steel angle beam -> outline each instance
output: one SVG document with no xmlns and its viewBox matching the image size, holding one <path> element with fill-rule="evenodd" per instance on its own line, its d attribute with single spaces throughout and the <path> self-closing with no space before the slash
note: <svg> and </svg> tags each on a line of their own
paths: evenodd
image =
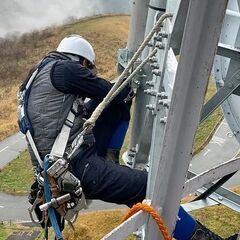
<svg viewBox="0 0 240 240">
<path fill-rule="evenodd" d="M 239 5 L 239 1 L 235 0 L 230 0 L 228 3 L 228 8 L 225 17 L 219 42 L 224 46 L 229 45 L 227 46 L 232 46 L 235 50 L 240 48 L 240 25 L 239 12 L 240 10 Z M 218 55 L 215 58 L 214 69 L 214 73 L 216 84 L 218 89 L 222 88 L 226 80 L 231 78 L 236 71 L 239 71 L 240 67 L 240 63 L 237 59 L 237 53 L 229 50 L 229 48 L 224 50 L 225 54 L 228 53 L 226 57 Z M 223 110 L 225 117 L 231 130 L 239 143 L 240 141 L 240 113 L 239 109 L 240 105 L 239 103 L 240 97 L 240 92 L 238 87 L 222 104 L 221 106 Z M 229 58 L 230 52 L 233 58 Z"/>
<path fill-rule="evenodd" d="M 194 199 L 194 201 L 202 199 L 206 199 L 208 197 L 218 189 L 222 186 L 232 177 L 233 177 L 236 172 L 233 172 L 231 173 L 227 175 L 226 175 L 219 180 L 208 188 L 207 189 L 205 192 L 201 193 L 201 195 L 200 195 Z"/>
<path fill-rule="evenodd" d="M 239 71 L 233 75 L 231 79 L 227 80 L 226 81 L 223 87 L 221 87 L 213 97 L 204 105 L 201 116 L 200 123 L 201 123 L 217 108 L 235 91 L 240 85 L 240 71 Z"/>
<path fill-rule="evenodd" d="M 236 158 L 219 165 L 196 176 L 192 178 L 187 180 L 185 183 L 183 194 L 182 196 L 185 196 L 193 192 L 207 184 L 207 183 L 215 181 L 221 178 L 222 177 L 235 172 L 239 170 L 240 168 L 240 158 Z"/>
<path fill-rule="evenodd" d="M 151 142 L 150 157 L 149 155 L 150 162 L 149 175 L 147 189 L 147 193 L 146 195 L 149 200 L 153 197 L 154 192 L 153 190 L 154 184 L 157 180 L 157 164 L 156 160 L 159 156 L 159 150 L 163 144 L 163 137 L 165 129 L 166 121 L 163 119 L 167 118 L 168 110 L 169 105 L 167 104 L 164 108 L 163 99 L 156 96 L 152 101 L 152 103 L 158 110 L 155 115 L 153 125 L 153 129 Z M 155 86 L 155 90 L 159 93 L 167 88 L 164 87 L 164 79 L 168 78 L 168 81 L 170 81 L 169 76 L 165 75 L 167 66 L 167 62 L 172 51 L 169 49 L 169 45 L 171 36 L 172 28 L 171 22 L 166 22 L 165 29 L 164 31 L 168 34 L 168 38 L 162 43 L 165 45 L 165 50 L 159 51 L 158 57 L 160 61 L 158 61 L 162 71 L 161 78 L 156 82 Z M 170 102 L 170 96 L 164 91 L 167 97 L 166 100 Z"/>
<path fill-rule="evenodd" d="M 226 12 L 226 14 L 232 17 L 235 17 L 240 19 L 240 13 L 234 10 L 232 10 L 228 9 Z"/>
<path fill-rule="evenodd" d="M 226 189 L 221 187 L 209 197 L 211 199 L 235 211 L 240 212 L 240 196 L 236 194 L 235 195 L 237 196 L 232 196 L 234 193 Z M 197 192 L 201 193 L 205 192 L 206 189 L 204 188 L 202 188 L 197 191 Z M 236 197 L 238 197 L 238 199 L 239 200 L 235 201 L 231 199 Z"/>
<path fill-rule="evenodd" d="M 209 196 L 210 199 L 215 201 L 220 204 L 222 204 L 238 212 L 240 212 L 240 195 L 237 194 L 223 187 L 219 187 L 218 189 Z M 214 185 L 214 183 L 210 183 L 201 188 L 196 191 L 197 192 L 201 194 L 205 193 L 208 189 Z M 190 171 L 188 171 L 187 177 L 190 178 L 191 178 L 197 175 L 196 174 Z M 199 200 L 198 198 L 195 199 Z"/>
<path fill-rule="evenodd" d="M 179 7 L 175 20 L 171 39 L 170 46 L 173 50 L 175 55 L 179 55 L 182 41 L 184 29 L 185 24 L 188 10 L 190 0 L 184 0 L 186 1 L 181 1 Z"/>
<path fill-rule="evenodd" d="M 218 55 L 232 59 L 236 61 L 239 61 L 240 63 L 240 50 L 236 48 L 226 44 L 220 43 L 218 44 L 217 55 Z"/>
<path fill-rule="evenodd" d="M 219 203 L 209 198 L 205 199 L 192 202 L 190 202 L 182 204 L 181 205 L 184 209 L 185 210 L 188 212 L 200 209 L 211 206 L 218 205 Z"/>
<path fill-rule="evenodd" d="M 124 239 L 135 231 L 146 223 L 149 217 L 150 216 L 146 213 L 142 211 L 139 211 L 120 225 L 114 229 L 100 240 L 109 240 Z"/>
</svg>

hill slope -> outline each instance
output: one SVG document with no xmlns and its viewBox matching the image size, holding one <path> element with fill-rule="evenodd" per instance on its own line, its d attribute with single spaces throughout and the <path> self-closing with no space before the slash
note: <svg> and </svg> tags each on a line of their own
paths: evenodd
<svg viewBox="0 0 240 240">
<path fill-rule="evenodd" d="M 97 17 L 83 20 L 70 24 L 61 27 L 49 28 L 40 32 L 34 32 L 26 34 L 19 38 L 15 39 L 0 39 L 0 60 L 0 117 L 0 140 L 9 135 L 17 131 L 16 116 L 16 106 L 17 102 L 16 95 L 17 89 L 19 85 L 24 79 L 30 68 L 35 64 L 46 54 L 50 51 L 55 50 L 60 40 L 67 35 L 72 34 L 80 34 L 91 42 L 96 52 L 98 71 L 101 76 L 108 79 L 114 77 L 115 71 L 117 49 L 126 47 L 126 43 L 128 31 L 129 17 L 127 16 L 105 16 L 103 17 Z"/>
</svg>

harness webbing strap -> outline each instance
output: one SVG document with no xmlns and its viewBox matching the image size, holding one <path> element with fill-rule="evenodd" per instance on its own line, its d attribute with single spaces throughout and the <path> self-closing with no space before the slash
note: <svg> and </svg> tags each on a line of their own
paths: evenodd
<svg viewBox="0 0 240 240">
<path fill-rule="evenodd" d="M 73 111 L 70 110 L 64 124 L 63 124 L 62 128 L 55 141 L 50 154 L 52 156 L 62 158 L 65 152 L 71 129 L 72 129 L 73 124 L 68 124 L 70 123 L 74 123 L 75 116 L 74 112 L 77 112 L 79 103 L 77 100 L 75 100 L 72 107 Z"/>
<path fill-rule="evenodd" d="M 28 131 L 27 129 L 26 136 L 31 147 L 40 166 L 43 168 L 43 162 L 39 154 L 35 144 L 32 136 L 29 129 Z M 30 78 L 25 88 L 25 90 L 29 90 L 28 89 L 31 85 L 37 74 L 39 70 L 38 67 L 33 73 Z M 24 112 L 23 114 L 25 114 Z"/>
<path fill-rule="evenodd" d="M 52 226 L 54 230 L 55 234 L 57 240 L 62 240 L 63 238 L 61 232 L 56 216 L 55 211 L 53 207 L 50 207 L 48 210 L 48 212 Z M 47 202 L 51 202 L 51 194 L 49 186 L 47 170 L 48 170 L 49 160 L 47 156 L 46 156 L 44 160 L 44 189 L 45 201 Z"/>
<path fill-rule="evenodd" d="M 27 83 L 26 88 L 25 86 L 26 91 L 31 85 L 37 74 L 39 70 L 39 68 L 37 68 L 32 74 L 30 78 Z"/>
<path fill-rule="evenodd" d="M 28 122 L 26 132 L 22 132 L 25 134 L 28 141 L 38 162 L 41 167 L 43 168 L 43 162 L 40 156 L 33 138 L 31 131 L 31 127 L 29 127 L 29 125 L 31 126 L 27 115 L 26 112 L 27 105 L 26 102 L 24 102 L 22 107 L 21 114 L 21 119 L 24 119 L 25 117 L 26 122 L 24 123 Z M 42 59 L 44 60 L 41 60 L 37 66 L 37 67 L 27 82 L 24 88 L 24 90 L 22 90 L 22 96 L 26 96 L 25 97 L 24 101 L 27 101 L 26 98 L 29 94 L 29 90 L 38 73 L 46 64 L 50 62 L 50 60 Z"/>
<path fill-rule="evenodd" d="M 29 130 L 26 132 L 26 136 L 31 147 L 34 153 L 36 158 L 37 158 L 38 162 L 42 169 L 43 167 L 43 162 L 39 154 L 33 139 L 31 134 Z"/>
</svg>

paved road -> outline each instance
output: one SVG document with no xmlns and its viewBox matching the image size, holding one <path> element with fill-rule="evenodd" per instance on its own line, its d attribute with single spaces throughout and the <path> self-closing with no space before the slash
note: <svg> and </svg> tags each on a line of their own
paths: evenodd
<svg viewBox="0 0 240 240">
<path fill-rule="evenodd" d="M 0 169 L 2 168 L 9 162 L 18 156 L 20 152 L 26 149 L 26 142 L 25 138 L 23 134 L 19 132 L 19 133 L 16 134 L 0 142 Z"/>
<path fill-rule="evenodd" d="M 233 158 L 239 151 L 240 145 L 232 134 L 226 121 L 223 121 L 218 128 L 209 144 L 198 154 L 194 157 L 191 163 L 190 170 L 196 173 L 199 173 L 218 165 Z M 234 175 L 224 186 L 228 187 L 232 187 L 240 184 L 240 171 Z"/>
</svg>

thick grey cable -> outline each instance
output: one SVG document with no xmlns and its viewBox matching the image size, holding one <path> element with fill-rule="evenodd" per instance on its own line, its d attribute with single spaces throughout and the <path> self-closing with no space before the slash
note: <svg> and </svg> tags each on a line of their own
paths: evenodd
<svg viewBox="0 0 240 240">
<path fill-rule="evenodd" d="M 174 15 L 170 13 L 165 13 L 158 20 L 153 28 L 144 40 L 140 46 L 137 51 L 133 56 L 132 58 L 123 72 L 120 76 L 118 80 L 111 89 L 107 95 L 94 111 L 89 119 L 85 122 L 84 127 L 84 129 L 89 128 L 91 128 L 90 129 L 94 127 L 96 121 L 102 112 L 107 106 L 113 98 L 112 99 L 112 95 L 116 96 L 115 92 L 119 87 L 123 81 L 125 77 L 129 74 L 129 72 L 133 65 L 140 55 L 151 39 L 156 32 L 160 29 L 161 25 L 165 19 L 170 18 Z M 140 67 L 138 70 L 139 71 Z"/>
</svg>

